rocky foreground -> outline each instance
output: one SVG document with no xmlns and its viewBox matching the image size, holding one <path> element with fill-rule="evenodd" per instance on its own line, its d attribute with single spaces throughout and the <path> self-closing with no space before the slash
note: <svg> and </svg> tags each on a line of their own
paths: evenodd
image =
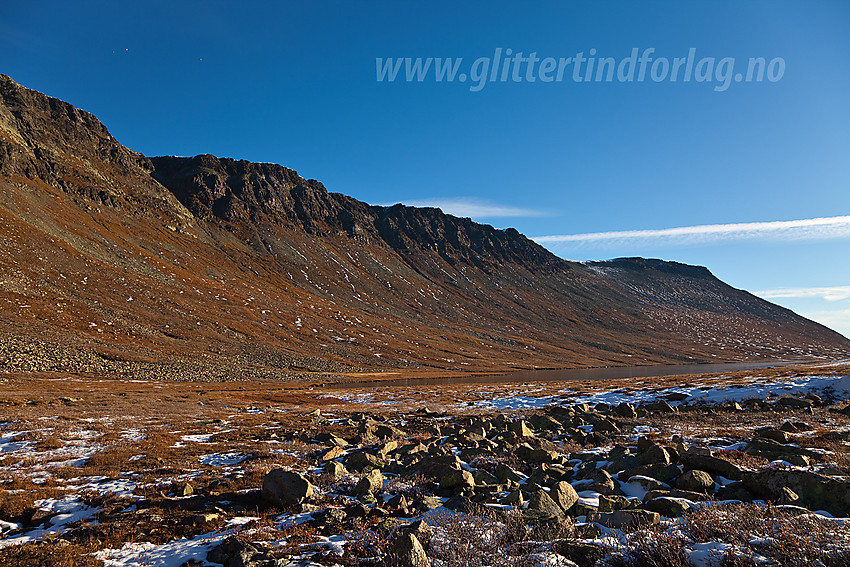
<svg viewBox="0 0 850 567">
<path fill-rule="evenodd" d="M 150 421 L 122 430 L 112 422 L 86 430 L 53 428 L 50 438 L 67 440 L 50 444 L 33 426 L 63 419 L 49 416 L 1 424 L 3 492 L 0 498 L 0 565 L 216 565 L 248 567 L 298 565 L 391 565 L 395 566 L 514 565 L 850 565 L 850 533 L 843 518 L 850 517 L 850 410 L 828 390 L 813 394 L 712 404 L 674 394 L 641 404 L 553 405 L 537 410 L 471 415 L 427 410 L 346 414 L 315 410 L 281 421 L 271 407 L 230 408 L 229 418 L 171 424 Z M 70 462 L 72 445 L 88 456 Z M 84 403 L 83 399 L 64 399 L 65 407 Z"/>
</svg>

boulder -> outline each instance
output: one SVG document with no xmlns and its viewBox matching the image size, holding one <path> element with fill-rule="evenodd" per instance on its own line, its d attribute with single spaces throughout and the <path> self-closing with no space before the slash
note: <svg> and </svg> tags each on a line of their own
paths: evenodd
<svg viewBox="0 0 850 567">
<path fill-rule="evenodd" d="M 697 492 L 705 491 L 712 487 L 715 481 L 709 473 L 696 469 L 692 469 L 681 475 L 676 481 L 676 487 L 683 490 Z"/>
<path fill-rule="evenodd" d="M 772 468 L 755 473 L 744 475 L 744 486 L 751 492 L 758 497 L 779 502 L 783 498 L 788 499 L 790 495 L 783 489 L 787 488 L 800 497 L 795 503 L 814 511 L 824 510 L 835 516 L 844 517 L 850 516 L 850 481 L 832 478 L 814 472 L 806 471 L 776 469 Z"/>
<path fill-rule="evenodd" d="M 364 496 L 368 494 L 372 494 L 380 490 L 383 486 L 384 477 L 379 469 L 373 469 L 359 480 L 354 490 L 354 494 L 358 496 Z"/>
<path fill-rule="evenodd" d="M 512 432 L 521 437 L 534 437 L 534 432 L 528 425 L 526 421 L 522 420 L 519 420 L 508 423 L 508 430 Z"/>
<path fill-rule="evenodd" d="M 262 488 L 263 498 L 272 504 L 287 507 L 291 507 L 306 501 L 314 495 L 314 488 L 307 478 L 298 473 L 278 468 L 274 469 L 264 476 Z"/>
<path fill-rule="evenodd" d="M 320 462 L 332 461 L 340 457 L 344 454 L 345 450 L 340 446 L 335 445 L 326 451 L 322 453 L 319 457 Z"/>
<path fill-rule="evenodd" d="M 749 442 L 747 447 L 744 452 L 751 455 L 757 456 L 771 460 L 786 460 L 791 457 L 800 456 L 805 456 L 811 458 L 818 458 L 819 454 L 813 451 L 795 446 L 783 444 L 766 438 L 755 438 Z"/>
<path fill-rule="evenodd" d="M 587 477 L 593 482 L 586 488 L 604 494 L 612 494 L 615 488 L 615 482 L 609 473 L 603 469 L 595 469 Z"/>
<path fill-rule="evenodd" d="M 508 481 L 519 482 L 526 477 L 503 463 L 499 463 L 494 470 L 495 475 L 501 483 L 508 483 Z"/>
<path fill-rule="evenodd" d="M 583 567 L 595 565 L 607 555 L 609 551 L 605 546 L 600 543 L 583 542 L 571 539 L 561 539 L 552 542 L 552 550 L 564 557 L 570 558 L 577 564 Z"/>
<path fill-rule="evenodd" d="M 614 408 L 614 413 L 619 416 L 628 419 L 632 419 L 638 417 L 634 405 L 624 402 Z"/>
<path fill-rule="evenodd" d="M 208 562 L 221 564 L 225 567 L 242 567 L 254 564 L 254 558 L 263 554 L 258 547 L 235 536 L 229 536 L 218 545 L 212 548 L 207 554 L 206 558 Z"/>
<path fill-rule="evenodd" d="M 517 507 L 521 507 L 524 503 L 523 495 L 521 489 L 517 489 L 508 493 L 499 503 L 505 505 L 511 505 Z"/>
<path fill-rule="evenodd" d="M 651 412 L 658 413 L 673 413 L 677 410 L 671 406 L 667 401 L 663 400 L 658 401 L 649 403 L 642 406 L 642 407 Z"/>
<path fill-rule="evenodd" d="M 360 472 L 368 468 L 379 468 L 383 463 L 379 457 L 373 454 L 362 450 L 351 453 L 344 458 L 345 465 L 348 469 Z"/>
<path fill-rule="evenodd" d="M 324 464 L 322 468 L 324 474 L 331 476 L 334 480 L 338 479 L 344 475 L 348 472 L 343 464 L 333 461 L 329 461 Z"/>
<path fill-rule="evenodd" d="M 550 490 L 549 495 L 560 507 L 565 512 L 572 508 L 574 504 L 578 501 L 579 497 L 572 485 L 567 482 L 560 481 Z"/>
<path fill-rule="evenodd" d="M 661 464 L 665 465 L 671 463 L 670 454 L 662 445 L 652 444 L 644 451 L 643 451 L 638 455 L 640 460 L 644 464 Z"/>
<path fill-rule="evenodd" d="M 428 478 L 439 479 L 453 471 L 462 469 L 461 462 L 459 458 L 452 454 L 446 455 L 429 455 L 414 463 L 409 469 L 409 474 L 420 474 Z"/>
<path fill-rule="evenodd" d="M 607 495 L 599 495 L 598 502 L 599 500 L 598 512 L 611 512 L 617 510 L 627 509 L 633 507 L 632 501 L 623 496 L 615 495 L 605 496 Z"/>
<path fill-rule="evenodd" d="M 643 506 L 648 510 L 655 512 L 667 517 L 678 517 L 683 515 L 691 509 L 692 507 L 686 500 L 668 497 L 660 497 L 649 501 Z"/>
<path fill-rule="evenodd" d="M 645 503 L 657 498 L 662 498 L 666 497 L 671 498 L 686 499 L 695 502 L 706 501 L 708 498 L 707 494 L 698 492 L 694 492 L 686 490 L 676 489 L 666 490 L 668 489 L 662 489 L 660 490 L 656 490 L 648 491 L 644 498 L 644 503 Z"/>
<path fill-rule="evenodd" d="M 719 475 L 731 480 L 741 480 L 743 477 L 743 470 L 735 464 L 711 454 L 710 451 L 691 448 L 680 456 L 680 464 L 687 470 L 699 470 L 704 471 L 714 476 Z"/>
<path fill-rule="evenodd" d="M 527 515 L 536 518 L 544 518 L 557 517 L 563 515 L 563 509 L 549 495 L 545 490 L 539 490 L 530 494 L 528 506 L 525 511 Z"/>
<path fill-rule="evenodd" d="M 792 435 L 787 431 L 782 429 L 778 429 L 774 427 L 765 427 L 756 430 L 755 433 L 757 437 L 769 439 L 781 443 L 787 443 L 791 441 Z"/>
<path fill-rule="evenodd" d="M 401 531 L 390 542 L 387 548 L 385 561 L 387 565 L 394 567 L 430 567 L 430 562 L 425 551 L 417 537 L 413 533 Z"/>
<path fill-rule="evenodd" d="M 469 488 L 475 488 L 475 480 L 473 476 L 469 471 L 463 470 L 452 470 L 441 478 L 439 483 L 441 488 L 451 490 Z"/>
<path fill-rule="evenodd" d="M 814 402 L 810 399 L 802 398 L 789 397 L 783 397 L 778 400 L 779 405 L 788 408 L 810 408 L 814 406 Z"/>
<path fill-rule="evenodd" d="M 608 419 L 602 419 L 593 424 L 593 432 L 600 434 L 616 434 L 620 433 L 620 430 L 616 423 Z"/>
</svg>

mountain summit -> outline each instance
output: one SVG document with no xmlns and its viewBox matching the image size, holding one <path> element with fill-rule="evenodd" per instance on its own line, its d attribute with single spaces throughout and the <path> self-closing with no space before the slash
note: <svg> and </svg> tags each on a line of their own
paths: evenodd
<svg viewBox="0 0 850 567">
<path fill-rule="evenodd" d="M 95 117 L 64 102 L 27 89 L 0 74 L 0 371 L 83 372 L 180 379 L 280 378 L 389 369 L 475 371 L 799 357 L 836 357 L 850 354 L 850 341 L 829 329 L 718 280 L 705 268 L 637 258 L 582 264 L 560 259 L 513 229 L 501 230 L 427 208 L 373 206 L 337 193 L 282 166 L 209 156 L 149 158 L 121 146 Z"/>
</svg>

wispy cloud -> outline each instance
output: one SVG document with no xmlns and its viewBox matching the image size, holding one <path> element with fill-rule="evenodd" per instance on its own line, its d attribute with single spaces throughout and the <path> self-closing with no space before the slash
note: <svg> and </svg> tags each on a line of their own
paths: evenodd
<svg viewBox="0 0 850 567">
<path fill-rule="evenodd" d="M 850 298 L 850 286 L 837 286 L 835 287 L 784 288 L 771 290 L 754 291 L 754 294 L 765 299 L 792 298 L 816 298 L 823 299 L 827 301 L 840 301 Z"/>
<path fill-rule="evenodd" d="M 508 206 L 495 203 L 486 200 L 470 197 L 415 199 L 402 201 L 406 206 L 439 208 L 445 213 L 460 217 L 468 217 L 476 219 L 518 217 L 536 217 L 547 216 L 551 213 L 532 209 Z M 384 207 L 396 203 L 384 203 Z"/>
<path fill-rule="evenodd" d="M 538 236 L 531 238 L 541 244 L 557 244 L 590 245 L 607 247 L 638 241 L 670 245 L 747 240 L 814 240 L 850 238 L 850 216 L 830 217 L 799 220 L 689 226 L 663 229 L 618 231 L 563 235 Z"/>
<path fill-rule="evenodd" d="M 842 334 L 846 337 L 850 338 L 850 309 L 811 311 L 801 310 L 797 312 L 805 317 L 818 322 Z"/>
</svg>

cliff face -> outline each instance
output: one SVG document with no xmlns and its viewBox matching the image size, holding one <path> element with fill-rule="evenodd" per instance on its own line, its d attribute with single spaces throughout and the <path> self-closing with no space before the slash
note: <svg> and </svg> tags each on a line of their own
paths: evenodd
<svg viewBox="0 0 850 567">
<path fill-rule="evenodd" d="M 846 338 L 791 312 L 723 284 L 703 268 L 653 260 L 626 259 L 586 264 L 563 261 L 512 229 L 503 231 L 431 209 L 372 206 L 334 192 L 281 166 L 208 156 L 147 158 L 120 145 L 93 115 L 0 78 L 0 370 L 50 370 L 111 372 L 184 378 L 275 377 L 310 371 L 337 372 L 379 368 L 482 370 L 694 361 L 804 355 L 837 356 L 850 351 Z"/>
</svg>

